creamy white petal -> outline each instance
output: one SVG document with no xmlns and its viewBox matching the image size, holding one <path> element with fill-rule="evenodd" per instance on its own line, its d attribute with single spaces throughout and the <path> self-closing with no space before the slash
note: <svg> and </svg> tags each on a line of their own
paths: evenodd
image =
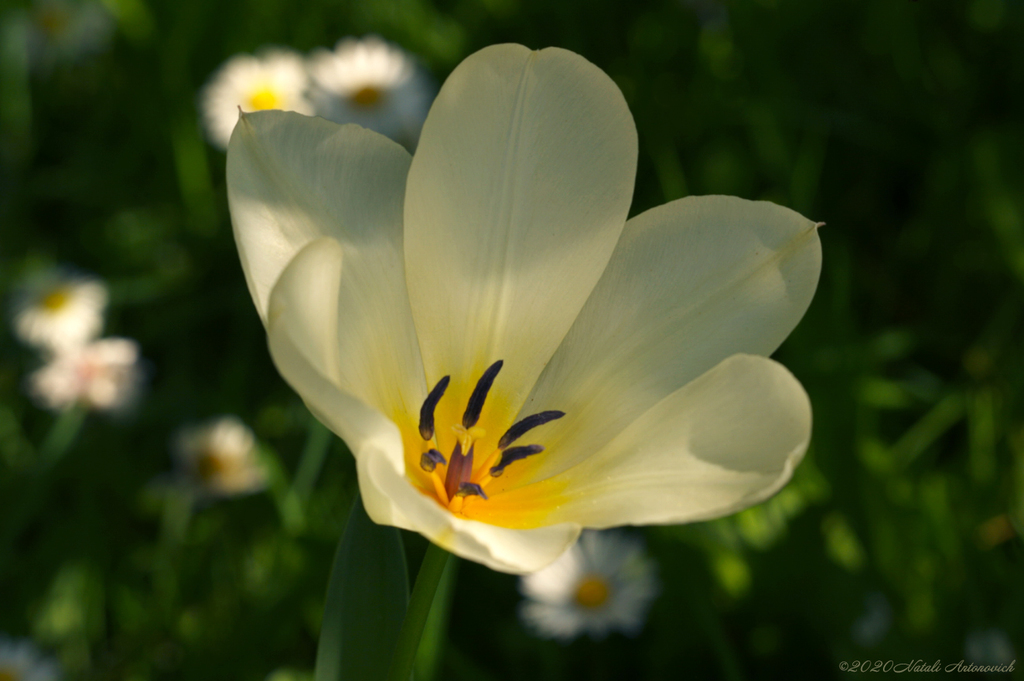
<svg viewBox="0 0 1024 681">
<path fill-rule="evenodd" d="M 357 460 L 361 491 L 368 514 L 376 522 L 415 530 L 453 553 L 505 572 L 526 572 L 538 569 L 556 558 L 575 541 L 580 528 L 572 523 L 527 530 L 513 530 L 457 517 L 415 487 L 405 474 L 404 447 L 398 426 L 376 408 L 341 387 L 343 370 L 337 369 L 344 360 L 337 348 L 343 346 L 347 329 L 360 326 L 358 317 L 338 315 L 338 293 L 343 297 L 346 261 L 339 244 L 325 237 L 306 246 L 286 268 L 272 294 L 268 326 L 271 353 L 280 372 L 322 422 L 346 441 Z M 422 372 L 415 375 L 422 382 Z"/>
<path fill-rule="evenodd" d="M 734 353 L 771 354 L 794 328 L 810 304 L 820 274 L 821 252 L 815 224 L 791 210 L 771 203 L 721 196 L 685 198 L 648 211 L 630 220 L 604 275 L 564 341 L 541 376 L 521 415 L 554 408 L 567 412 L 564 418 L 545 427 L 544 443 L 551 455 L 539 460 L 530 479 L 542 479 L 570 467 L 609 440 L 654 404 Z"/>
<path fill-rule="evenodd" d="M 291 296 L 293 282 L 308 281 L 318 276 L 328 283 L 335 276 L 340 277 L 340 264 L 330 263 L 330 259 L 341 249 L 329 239 L 322 239 L 303 250 L 304 259 L 297 258 L 281 277 L 281 285 L 274 290 L 268 327 L 269 349 L 279 372 L 296 391 L 317 418 L 345 441 L 356 456 L 364 449 L 364 443 L 371 440 L 394 438 L 401 448 L 401 438 L 396 426 L 376 410 L 339 388 L 332 374 L 337 363 L 335 340 L 327 328 L 336 328 L 337 315 L 335 303 L 339 286 L 333 281 L 334 298 Z M 309 275 L 303 267 L 307 264 L 319 266 L 317 274 Z M 315 312 L 318 308 L 328 319 L 326 323 L 318 319 Z"/>
<path fill-rule="evenodd" d="M 521 404 L 582 306 L 607 263 L 624 224 L 631 201 L 637 157 L 636 127 L 620 91 L 607 75 L 580 56 L 554 47 L 534 53 L 519 45 L 490 46 L 466 59 L 449 77 L 430 110 L 410 172 L 405 207 L 407 280 L 429 384 L 450 373 L 450 397 L 462 404 L 486 366 L 499 359 L 506 361 L 499 383 L 511 403 Z"/>
<path fill-rule="evenodd" d="M 417 414 L 426 391 L 401 270 L 399 245 L 382 234 L 381 238 L 345 247 L 327 236 L 308 243 L 283 271 L 270 297 L 268 320 L 273 350 L 276 336 L 285 336 L 313 371 L 333 387 L 394 418 Z M 311 390 L 305 383 L 291 384 L 308 401 Z M 317 410 L 330 409 L 329 403 Z"/>
<path fill-rule="evenodd" d="M 381 296 L 392 311 L 398 307 L 390 298 L 405 297 L 402 255 L 402 209 L 410 157 L 403 148 L 385 137 L 353 125 L 343 126 L 289 112 L 267 111 L 244 115 L 231 138 L 227 158 L 228 196 L 235 236 L 248 286 L 262 320 L 266 323 L 269 294 L 283 268 L 306 243 L 323 236 L 335 237 L 347 251 L 366 258 L 366 269 L 373 271 L 375 260 L 383 270 L 380 274 L 381 291 L 372 285 L 365 292 L 368 297 Z M 392 331 L 406 332 L 403 326 Z M 395 248 L 400 258 L 393 258 Z"/>
<path fill-rule="evenodd" d="M 773 494 L 788 481 L 808 446 L 811 428 L 810 402 L 798 381 L 781 364 L 759 356 L 735 355 L 658 403 L 607 444 L 578 465 L 553 479 L 566 483 L 556 507 L 546 519 L 551 523 L 571 522 L 598 528 L 629 524 L 657 524 L 691 522 L 725 515 L 760 502 Z M 505 493 L 514 499 L 520 489 Z"/>
<path fill-rule="evenodd" d="M 371 519 L 380 524 L 391 525 L 418 532 L 452 553 L 503 572 L 524 573 L 539 569 L 554 560 L 575 541 L 580 531 L 579 525 L 564 523 L 541 528 L 523 530 L 509 529 L 457 517 L 415 488 L 405 474 L 403 442 L 398 427 L 379 412 L 340 390 L 324 376 L 299 348 L 303 341 L 289 333 L 288 319 L 278 319 L 270 326 L 270 348 L 279 371 L 303 398 L 310 410 L 334 432 L 344 439 L 356 458 L 363 503 Z"/>
<path fill-rule="evenodd" d="M 532 572 L 550 564 L 575 542 L 582 528 L 574 523 L 559 523 L 532 529 L 512 529 L 458 517 L 439 505 L 436 500 L 415 488 L 405 475 L 402 450 L 396 447 L 394 441 L 381 439 L 368 442 L 357 458 L 360 488 L 368 514 L 377 523 L 397 526 L 420 533 L 439 546 L 461 557 L 478 562 L 498 571 L 516 574 Z"/>
</svg>

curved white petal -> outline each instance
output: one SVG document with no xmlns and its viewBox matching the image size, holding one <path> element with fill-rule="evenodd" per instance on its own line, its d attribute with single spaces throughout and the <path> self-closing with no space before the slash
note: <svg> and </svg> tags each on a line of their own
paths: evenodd
<svg viewBox="0 0 1024 681">
<path fill-rule="evenodd" d="M 227 187 L 234 232 L 248 286 L 262 320 L 266 323 L 269 294 L 281 271 L 304 244 L 321 236 L 331 236 L 348 249 L 398 249 L 399 260 L 390 262 L 386 274 L 394 279 L 394 286 L 402 285 L 402 216 L 406 178 L 411 158 L 401 146 L 378 134 L 353 125 L 342 126 L 290 112 L 266 111 L 243 115 L 232 136 L 227 155 Z"/>
<path fill-rule="evenodd" d="M 811 405 L 800 383 L 781 364 L 759 356 L 735 355 L 658 403 L 593 455 L 550 481 L 564 483 L 557 506 L 545 521 L 551 523 L 574 523 L 597 528 L 629 524 L 656 524 L 690 522 L 722 516 L 756 504 L 772 495 L 786 483 L 808 447 L 811 429 Z M 512 503 L 519 490 L 508 492 Z"/>
<path fill-rule="evenodd" d="M 734 353 L 771 354 L 799 322 L 810 303 L 820 274 L 821 252 L 815 224 L 791 210 L 771 203 L 721 196 L 685 198 L 648 211 L 630 220 L 604 275 L 523 407 L 523 415 L 552 408 L 567 412 L 564 418 L 546 426 L 543 443 L 551 454 L 538 459 L 529 479 L 539 480 L 572 466 L 613 437 L 651 406 Z"/>
<path fill-rule="evenodd" d="M 462 405 L 485 367 L 499 359 L 506 361 L 498 384 L 514 405 L 521 405 L 543 367 L 561 341 L 605 267 L 623 227 L 631 200 L 637 157 L 636 127 L 620 91 L 609 77 L 581 56 L 554 47 L 534 53 L 519 45 L 499 45 L 483 49 L 465 60 L 448 78 L 430 110 L 409 174 L 405 208 L 405 250 L 409 290 L 429 384 L 450 373 L 449 397 Z"/>
<path fill-rule="evenodd" d="M 394 419 L 410 418 L 416 414 L 426 391 L 399 264 L 397 245 L 384 239 L 380 243 L 345 247 L 328 236 L 309 243 L 295 256 L 282 273 L 270 297 L 268 327 L 272 351 L 282 336 L 303 356 L 311 371 L 333 386 Z M 309 400 L 310 388 L 284 375 L 303 398 Z"/>
<path fill-rule="evenodd" d="M 281 275 L 270 299 L 268 330 L 270 350 L 279 371 L 321 421 L 346 441 L 356 458 L 364 505 L 373 521 L 417 531 L 453 553 L 501 571 L 517 573 L 533 571 L 551 562 L 574 542 L 581 528 L 573 523 L 528 530 L 514 530 L 459 518 L 417 489 L 405 475 L 405 451 L 399 427 L 372 402 L 357 398 L 359 385 L 351 382 L 342 365 L 347 360 L 338 349 L 357 339 L 345 335 L 361 326 L 361 318 L 344 305 L 347 260 L 342 247 L 330 238 L 320 238 L 303 248 Z M 418 403 L 414 412 L 395 407 L 395 419 L 418 413 Z M 425 390 L 419 371 L 419 395 L 421 400 Z M 387 344 L 389 339 L 377 338 L 376 342 Z"/>
<path fill-rule="evenodd" d="M 360 489 L 367 512 L 375 522 L 401 527 L 422 534 L 439 546 L 464 558 L 478 562 L 498 571 L 519 574 L 535 571 L 551 563 L 575 542 L 581 530 L 579 524 L 562 522 L 532 529 L 513 529 L 476 521 L 457 516 L 439 505 L 436 500 L 419 491 L 409 482 L 404 473 L 403 453 L 389 442 L 374 443 L 357 456 Z"/>
</svg>

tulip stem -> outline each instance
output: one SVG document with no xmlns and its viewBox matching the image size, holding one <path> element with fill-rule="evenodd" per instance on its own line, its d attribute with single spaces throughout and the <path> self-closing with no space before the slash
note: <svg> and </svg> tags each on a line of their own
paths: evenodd
<svg viewBox="0 0 1024 681">
<path fill-rule="evenodd" d="M 450 556 L 448 552 L 431 543 L 424 557 L 415 583 L 398 637 L 392 662 L 386 677 L 387 681 L 409 681 L 422 634 L 429 615 L 436 591 Z"/>
</svg>

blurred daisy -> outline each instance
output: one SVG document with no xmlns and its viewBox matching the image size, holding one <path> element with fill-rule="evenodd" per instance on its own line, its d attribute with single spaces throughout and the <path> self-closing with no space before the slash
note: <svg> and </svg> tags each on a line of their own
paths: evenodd
<svg viewBox="0 0 1024 681">
<path fill-rule="evenodd" d="M 0 681 L 56 681 L 61 678 L 61 671 L 56 662 L 44 656 L 40 652 L 30 641 L 23 639 L 15 640 L 0 634 Z"/>
<path fill-rule="evenodd" d="M 108 294 L 106 286 L 96 277 L 72 273 L 63 269 L 55 268 L 28 280 L 16 298 L 14 305 L 14 330 L 18 338 L 28 344 L 44 350 L 55 352 L 82 345 L 96 337 L 102 329 L 104 312 L 107 304 Z"/>
<path fill-rule="evenodd" d="M 311 95 L 318 115 L 338 123 L 354 123 L 399 141 L 415 145 L 435 92 L 434 83 L 410 55 L 398 47 L 374 36 L 361 39 L 345 38 L 338 42 L 334 50 L 318 49 L 309 58 L 309 70 L 313 87 Z"/>
<path fill-rule="evenodd" d="M 173 449 L 179 467 L 189 485 L 206 496 L 232 496 L 256 492 L 266 487 L 266 475 L 257 458 L 256 441 L 253 432 L 237 416 L 221 416 L 198 425 L 186 426 L 180 429 L 175 438 Z"/>
<path fill-rule="evenodd" d="M 290 50 L 275 48 L 258 55 L 236 55 L 223 64 L 207 82 L 200 95 L 201 114 L 207 137 L 212 144 L 225 150 L 239 115 L 239 109 L 245 112 L 274 109 L 309 114 L 313 114 L 313 108 L 306 94 L 308 79 L 304 62 L 300 55 Z"/>
<path fill-rule="evenodd" d="M 596 639 L 603 639 L 610 631 L 618 631 L 631 636 L 638 634 L 644 623 L 649 606 L 660 590 L 655 564 L 645 555 L 642 540 L 619 532 L 584 531 L 577 544 L 546 568 L 520 578 L 520 592 L 528 599 L 520 604 L 520 616 L 525 625 L 541 637 L 567 641 L 585 633 Z"/>
<path fill-rule="evenodd" d="M 61 412 L 79 403 L 97 411 L 121 412 L 128 411 L 137 403 L 145 378 L 137 343 L 127 338 L 106 338 L 60 352 L 47 364 L 30 375 L 27 386 L 30 396 L 40 407 Z"/>
<path fill-rule="evenodd" d="M 115 28 L 115 19 L 100 2 L 67 0 L 35 0 L 24 22 L 30 64 L 37 70 L 51 68 L 55 62 L 71 62 L 86 56 L 103 51 L 109 44 Z"/>
</svg>

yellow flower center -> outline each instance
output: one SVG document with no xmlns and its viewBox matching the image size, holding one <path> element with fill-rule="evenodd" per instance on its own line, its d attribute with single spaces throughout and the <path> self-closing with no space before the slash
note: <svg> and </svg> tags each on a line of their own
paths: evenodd
<svg viewBox="0 0 1024 681">
<path fill-rule="evenodd" d="M 282 100 L 276 92 L 268 86 L 264 86 L 252 94 L 249 99 L 249 108 L 254 111 L 275 109 L 280 107 Z"/>
<path fill-rule="evenodd" d="M 582 579 L 577 587 L 574 598 L 577 605 L 589 609 L 595 609 L 604 605 L 608 600 L 610 593 L 609 585 L 603 577 L 595 575 L 589 575 Z"/>
<path fill-rule="evenodd" d="M 360 107 L 369 108 L 377 104 L 383 98 L 383 92 L 379 89 L 372 86 L 365 86 L 354 93 L 351 97 L 353 103 Z"/>
<path fill-rule="evenodd" d="M 59 288 L 50 292 L 42 299 L 41 304 L 44 309 L 50 312 L 57 312 L 64 308 L 71 299 L 71 295 L 69 290 L 65 288 Z M 1 677 L 0 681 L 4 681 Z"/>
<path fill-rule="evenodd" d="M 510 465 L 542 452 L 545 447 L 535 444 L 522 445 L 516 442 L 529 431 L 565 415 L 560 411 L 546 411 L 531 415 L 502 429 L 508 422 L 501 415 L 512 411 L 500 403 L 489 416 L 483 414 L 484 403 L 504 362 L 498 361 L 485 370 L 469 397 L 467 405 L 460 418 L 457 404 L 439 404 L 450 382 L 448 375 L 440 380 L 427 397 L 420 411 L 417 444 L 407 443 L 410 461 L 417 469 L 409 476 L 419 489 L 455 514 L 497 524 L 522 521 L 523 504 L 519 501 L 510 505 L 492 502 L 492 495 L 508 496 L 503 493 L 508 486 L 495 483 Z M 441 414 L 438 423 L 446 425 L 435 428 L 435 409 Z"/>
<path fill-rule="evenodd" d="M 196 471 L 201 480 L 205 483 L 214 483 L 228 476 L 236 467 L 233 461 L 215 451 L 203 451 L 196 461 Z"/>
</svg>

